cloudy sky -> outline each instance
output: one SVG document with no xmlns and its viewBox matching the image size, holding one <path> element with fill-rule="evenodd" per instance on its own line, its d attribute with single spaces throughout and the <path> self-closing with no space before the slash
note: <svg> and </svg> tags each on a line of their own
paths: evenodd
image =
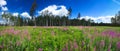
<svg viewBox="0 0 120 51">
<path fill-rule="evenodd" d="M 78 13 L 80 12 L 82 17 L 81 19 L 83 18 L 87 19 L 91 18 L 92 19 L 96 22 L 99 22 L 110 23 L 110 18 L 114 16 L 120 9 L 120 0 L 37 0 L 37 7 L 38 5 L 36 12 L 36 16 L 39 15 L 41 14 L 39 13 L 46 11 L 44 10 L 49 10 L 49 11 L 53 13 L 51 14 L 57 15 L 64 16 L 62 15 L 67 15 L 68 11 L 67 10 L 70 6 L 72 9 L 72 18 L 76 18 Z M 0 12 L 2 15 L 3 11 L 7 11 L 10 12 L 15 16 L 17 16 L 19 14 L 24 17 L 26 17 L 30 18 L 29 11 L 33 2 L 33 0 L 0 0 Z"/>
</svg>

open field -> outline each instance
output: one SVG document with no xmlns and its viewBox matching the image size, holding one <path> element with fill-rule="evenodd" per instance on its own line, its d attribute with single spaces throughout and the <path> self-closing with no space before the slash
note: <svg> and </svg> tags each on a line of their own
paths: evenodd
<svg viewBox="0 0 120 51">
<path fill-rule="evenodd" d="M 74 27 L 76 26 L 62 27 L 33 27 L 35 26 L 31 27 L 30 26 L 16 27 L 6 27 L 2 26 L 1 28 L 0 26 L 0 51 L 120 51 L 120 27 L 110 27 L 100 26 L 102 27 L 98 26 L 93 27 L 87 26 L 89 27 L 79 26 Z"/>
</svg>

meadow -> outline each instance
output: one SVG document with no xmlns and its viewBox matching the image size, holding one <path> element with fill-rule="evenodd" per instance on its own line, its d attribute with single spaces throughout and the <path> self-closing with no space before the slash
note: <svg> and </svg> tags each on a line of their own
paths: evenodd
<svg viewBox="0 0 120 51">
<path fill-rule="evenodd" d="M 120 27 L 116 27 L 94 26 L 95 27 L 89 26 L 67 26 L 59 27 L 53 26 L 49 27 L 43 26 L 44 27 L 34 26 L 27 26 L 19 27 L 15 26 L 13 27 L 9 26 L 5 27 L 7 26 L 1 26 L 0 29 L 0 51 L 120 51 Z"/>
</svg>

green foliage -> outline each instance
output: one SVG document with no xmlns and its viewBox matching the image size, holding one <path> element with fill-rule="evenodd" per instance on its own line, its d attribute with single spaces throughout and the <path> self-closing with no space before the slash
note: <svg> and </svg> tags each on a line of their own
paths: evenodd
<svg viewBox="0 0 120 51">
<path fill-rule="evenodd" d="M 111 18 L 111 22 L 116 25 L 120 25 L 120 11 L 115 15 L 116 16 Z"/>
</svg>

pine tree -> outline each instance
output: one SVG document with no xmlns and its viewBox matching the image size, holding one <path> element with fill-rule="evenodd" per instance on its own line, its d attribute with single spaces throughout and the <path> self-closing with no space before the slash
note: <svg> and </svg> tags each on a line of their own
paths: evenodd
<svg viewBox="0 0 120 51">
<path fill-rule="evenodd" d="M 36 11 L 37 5 L 36 0 L 34 0 L 34 2 L 32 4 L 30 11 L 30 16 L 31 16 L 35 26 L 36 26 L 36 22 L 34 14 L 35 14 L 35 9 Z"/>
</svg>

